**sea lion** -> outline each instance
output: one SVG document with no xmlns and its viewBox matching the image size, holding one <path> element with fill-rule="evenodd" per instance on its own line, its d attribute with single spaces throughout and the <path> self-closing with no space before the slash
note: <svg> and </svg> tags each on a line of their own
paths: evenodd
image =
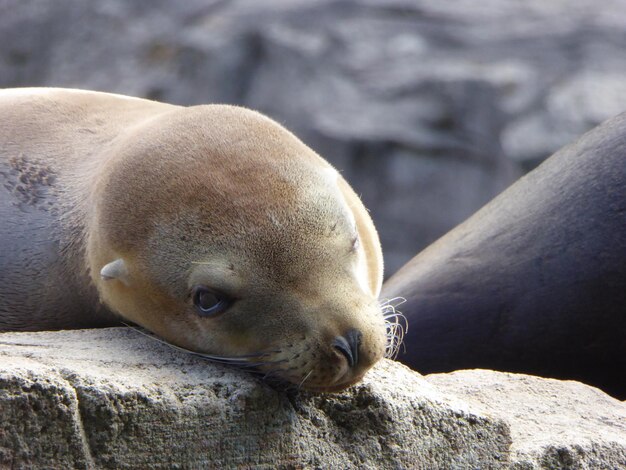
<svg viewBox="0 0 626 470">
<path fill-rule="evenodd" d="M 382 254 L 376 229 L 360 200 L 336 170 L 283 127 L 259 113 L 239 107 L 220 105 L 182 107 L 112 94 L 66 89 L 18 89 L 0 91 L 0 246 L 0 330 L 34 330 L 103 326 L 115 323 L 117 316 L 142 326 L 174 345 L 224 361 L 256 368 L 262 372 L 310 390 L 331 391 L 353 384 L 384 354 L 388 344 L 384 317 L 377 299 L 382 282 Z"/>
<path fill-rule="evenodd" d="M 422 373 L 441 372 L 470 368 L 485 368 L 582 381 L 599 387 L 617 397 L 626 398 L 626 226 L 626 113 L 606 122 L 555 154 L 496 198 L 473 216 L 427 248 L 391 277 L 383 286 L 382 297 L 402 296 L 408 300 L 401 307 L 411 327 L 405 338 L 406 353 L 398 359 Z"/>
</svg>

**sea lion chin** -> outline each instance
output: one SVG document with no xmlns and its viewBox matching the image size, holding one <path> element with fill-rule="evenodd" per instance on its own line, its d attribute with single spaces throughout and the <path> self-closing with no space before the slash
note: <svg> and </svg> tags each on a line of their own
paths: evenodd
<svg viewBox="0 0 626 470">
<path fill-rule="evenodd" d="M 16 222 L 0 230 L 3 245 L 14 249 L 1 257 L 3 278 L 0 293 L 0 329 L 27 330 L 100 326 L 113 323 L 115 315 L 142 326 L 174 345 L 229 363 L 255 367 L 265 374 L 314 391 L 338 390 L 358 381 L 388 348 L 385 322 L 377 298 L 382 284 L 382 256 L 377 233 L 362 203 L 336 170 L 283 127 L 257 112 L 234 106 L 208 105 L 186 108 L 122 96 L 86 91 L 51 89 L 28 89 L 0 92 L 2 114 L 0 176 L 4 182 L 0 217 Z M 38 174 L 55 176 L 44 184 Z M 22 165 L 12 159 L 20 154 Z"/>
</svg>

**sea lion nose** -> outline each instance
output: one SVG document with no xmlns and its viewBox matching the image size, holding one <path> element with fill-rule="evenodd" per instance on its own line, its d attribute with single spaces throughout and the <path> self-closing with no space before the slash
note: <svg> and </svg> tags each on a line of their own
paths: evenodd
<svg viewBox="0 0 626 470">
<path fill-rule="evenodd" d="M 361 341 L 362 333 L 356 329 L 351 329 L 343 336 L 339 336 L 334 339 L 332 344 L 334 348 L 346 357 L 349 367 L 354 367 L 358 362 L 358 352 Z"/>
</svg>

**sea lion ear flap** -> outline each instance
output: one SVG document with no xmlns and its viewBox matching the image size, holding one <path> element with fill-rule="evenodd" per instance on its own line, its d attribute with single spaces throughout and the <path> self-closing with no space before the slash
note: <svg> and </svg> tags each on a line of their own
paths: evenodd
<svg viewBox="0 0 626 470">
<path fill-rule="evenodd" d="M 126 285 L 129 285 L 129 274 L 125 263 L 122 258 L 118 258 L 103 267 L 100 272 L 101 278 L 105 281 L 109 281 L 115 279 L 119 280 Z"/>
</svg>

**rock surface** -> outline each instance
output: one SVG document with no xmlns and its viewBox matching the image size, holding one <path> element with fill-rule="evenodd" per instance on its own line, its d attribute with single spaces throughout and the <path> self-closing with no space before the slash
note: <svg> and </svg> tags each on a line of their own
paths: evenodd
<svg viewBox="0 0 626 470">
<path fill-rule="evenodd" d="M 438 2 L 426 0 L 232 0 L 187 0 L 183 2 L 123 0 L 32 2 L 0 0 L 0 87 L 41 85 L 91 88 L 153 98 L 183 104 L 227 101 L 260 109 L 286 125 L 343 171 L 370 209 L 382 237 L 389 275 L 425 246 L 477 210 L 519 175 L 518 166 L 529 166 L 608 117 L 626 109 L 625 81 L 626 3 L 620 0 L 594 1 L 558 2 L 505 0 Z"/>
<path fill-rule="evenodd" d="M 247 373 L 216 365 L 177 351 L 125 327 L 112 329 L 33 333 L 4 333 L 0 335 L 0 467 L 93 468 L 147 467 L 196 468 L 472 468 L 592 468 L 616 468 L 626 464 L 625 405 L 583 385 L 484 371 L 464 372 L 425 379 L 396 362 L 383 361 L 368 374 L 364 382 L 344 392 L 331 395 L 312 395 L 295 391 L 277 391 Z M 546 451 L 547 444 L 554 445 L 554 451 Z M 547 438 L 537 437 L 537 429 Z"/>
<path fill-rule="evenodd" d="M 0 410 L 3 434 L 0 439 L 0 464 L 27 467 L 51 466 L 61 468 L 93 466 L 106 468 L 164 466 L 228 468 L 237 467 L 273 468 L 278 467 L 368 468 L 411 467 L 421 461 L 427 468 L 486 465 L 493 466 L 506 461 L 509 442 L 508 431 L 501 422 L 472 412 L 465 403 L 442 396 L 427 382 L 401 366 L 388 362 L 375 370 L 364 383 L 342 394 L 321 396 L 275 391 L 249 374 L 210 363 L 179 352 L 127 328 L 49 333 L 7 333 L 0 336 Z"/>
<path fill-rule="evenodd" d="M 492 417 L 502 419 L 509 427 L 512 439 L 511 460 L 516 463 L 516 468 L 566 468 L 611 469 L 626 468 L 626 403 L 620 402 L 597 389 L 578 382 L 547 379 L 524 375 L 480 370 L 468 370 L 445 374 L 432 374 L 426 378 L 442 392 L 451 394 L 468 403 L 472 408 Z"/>
</svg>

